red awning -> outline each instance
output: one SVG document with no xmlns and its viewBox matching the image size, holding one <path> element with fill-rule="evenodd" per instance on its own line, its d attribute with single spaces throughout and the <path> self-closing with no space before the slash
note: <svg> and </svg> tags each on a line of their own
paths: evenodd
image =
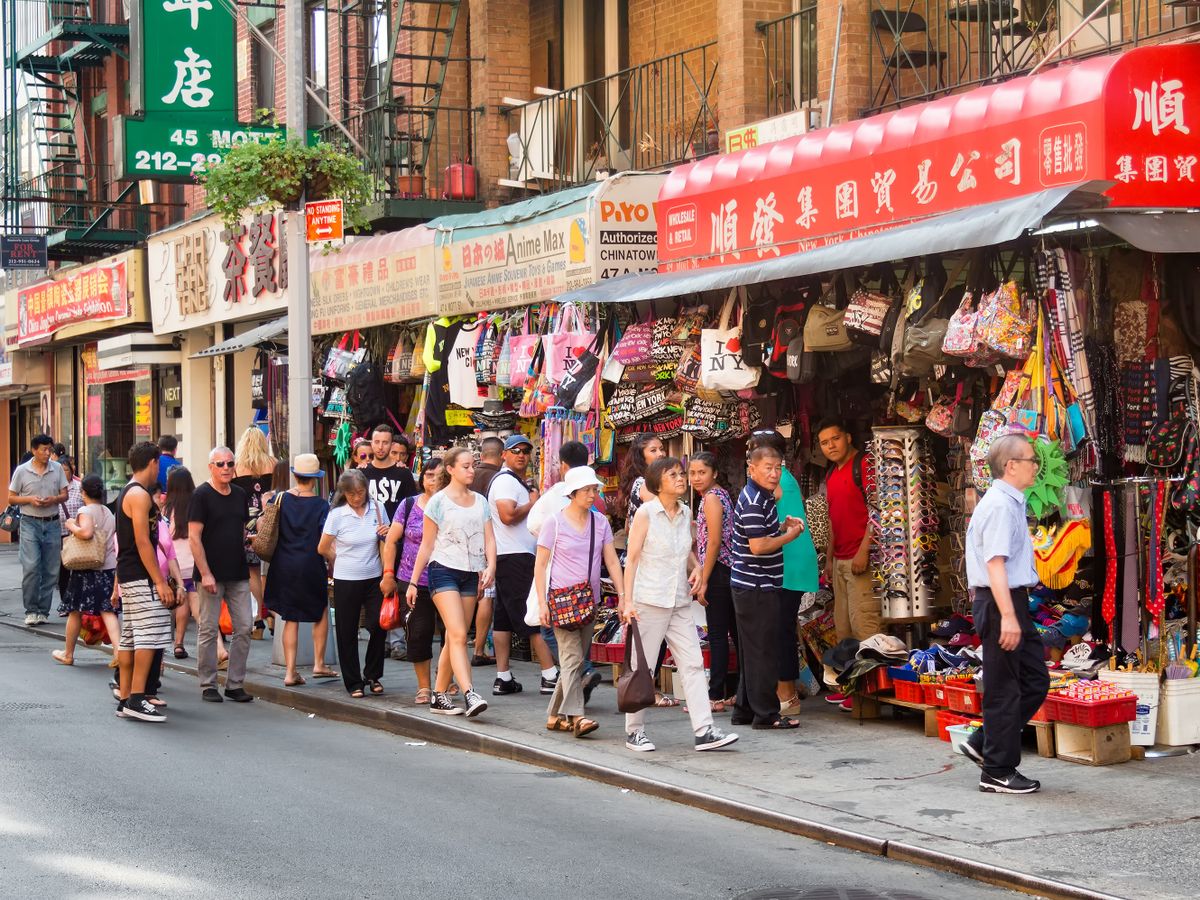
<svg viewBox="0 0 1200 900">
<path fill-rule="evenodd" d="M 660 272 L 743 262 L 813 249 L 926 217 L 1069 185 L 1100 184 L 1113 208 L 1174 209 L 1200 206 L 1200 45 L 1145 47 L 1092 59 L 758 147 L 681 166 L 669 175 L 657 199 Z"/>
</svg>

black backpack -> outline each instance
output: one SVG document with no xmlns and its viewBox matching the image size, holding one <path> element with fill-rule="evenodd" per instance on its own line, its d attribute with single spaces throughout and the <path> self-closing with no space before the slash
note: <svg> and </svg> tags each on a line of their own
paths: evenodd
<svg viewBox="0 0 1200 900">
<path fill-rule="evenodd" d="M 370 359 L 365 359 L 347 375 L 346 394 L 356 431 L 364 431 L 386 420 L 388 415 L 384 394 L 381 373 Z"/>
</svg>

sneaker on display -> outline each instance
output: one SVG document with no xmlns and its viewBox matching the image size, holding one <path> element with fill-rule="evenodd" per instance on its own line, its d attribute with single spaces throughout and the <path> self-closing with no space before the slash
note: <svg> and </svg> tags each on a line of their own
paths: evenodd
<svg viewBox="0 0 1200 900">
<path fill-rule="evenodd" d="M 841 693 L 830 693 L 825 695 L 824 700 L 828 703 L 834 705 L 841 705 L 847 698 L 847 696 Z"/>
</svg>

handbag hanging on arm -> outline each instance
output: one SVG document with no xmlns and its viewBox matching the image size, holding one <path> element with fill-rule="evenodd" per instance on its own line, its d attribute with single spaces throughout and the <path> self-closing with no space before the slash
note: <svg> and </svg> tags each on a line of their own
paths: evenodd
<svg viewBox="0 0 1200 900">
<path fill-rule="evenodd" d="M 265 506 L 255 522 L 255 532 L 251 539 L 251 550 L 263 560 L 268 562 L 272 559 L 277 545 L 278 535 L 278 520 L 282 497 L 285 491 L 279 491 L 269 504 Z"/>
<path fill-rule="evenodd" d="M 589 528 L 588 577 L 586 581 L 560 588 L 548 588 L 547 599 L 552 627 L 567 630 L 577 630 L 589 623 L 595 613 L 596 599 L 591 577 L 594 565 L 595 535 L 595 518 L 598 514 L 589 509 Z M 564 519 L 560 515 L 556 522 L 555 544 L 564 523 Z"/>
<path fill-rule="evenodd" d="M 636 618 L 627 625 L 623 666 L 623 672 L 618 679 L 616 687 L 618 712 L 631 713 L 653 706 L 655 702 L 654 682 L 652 673 L 653 667 L 649 664 L 643 648 Z M 632 665 L 634 649 L 637 656 L 636 668 Z"/>
<path fill-rule="evenodd" d="M 62 566 L 72 571 L 100 570 L 103 566 L 107 552 L 109 536 L 98 527 L 93 530 L 93 537 L 85 540 L 69 532 L 63 541 L 61 555 Z"/>
</svg>

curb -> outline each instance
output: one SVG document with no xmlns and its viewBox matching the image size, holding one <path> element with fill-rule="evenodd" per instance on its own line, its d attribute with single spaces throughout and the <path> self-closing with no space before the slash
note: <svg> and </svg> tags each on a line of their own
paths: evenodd
<svg viewBox="0 0 1200 900">
<path fill-rule="evenodd" d="M 245 685 L 257 698 L 336 721 L 368 727 L 445 746 L 553 770 L 710 812 L 724 817 L 852 850 L 953 874 L 1011 890 L 1057 900 L 1119 900 L 1123 898 L 1079 886 L 901 842 L 883 839 L 717 796 L 534 747 L 519 742 L 410 713 L 316 696 L 305 692 L 247 678 Z M 28 627 L 0 616 L 0 623 L 22 632 L 61 641 L 63 636 L 51 631 Z M 166 656 L 164 666 L 182 674 L 196 675 L 196 666 L 186 666 Z"/>
</svg>

